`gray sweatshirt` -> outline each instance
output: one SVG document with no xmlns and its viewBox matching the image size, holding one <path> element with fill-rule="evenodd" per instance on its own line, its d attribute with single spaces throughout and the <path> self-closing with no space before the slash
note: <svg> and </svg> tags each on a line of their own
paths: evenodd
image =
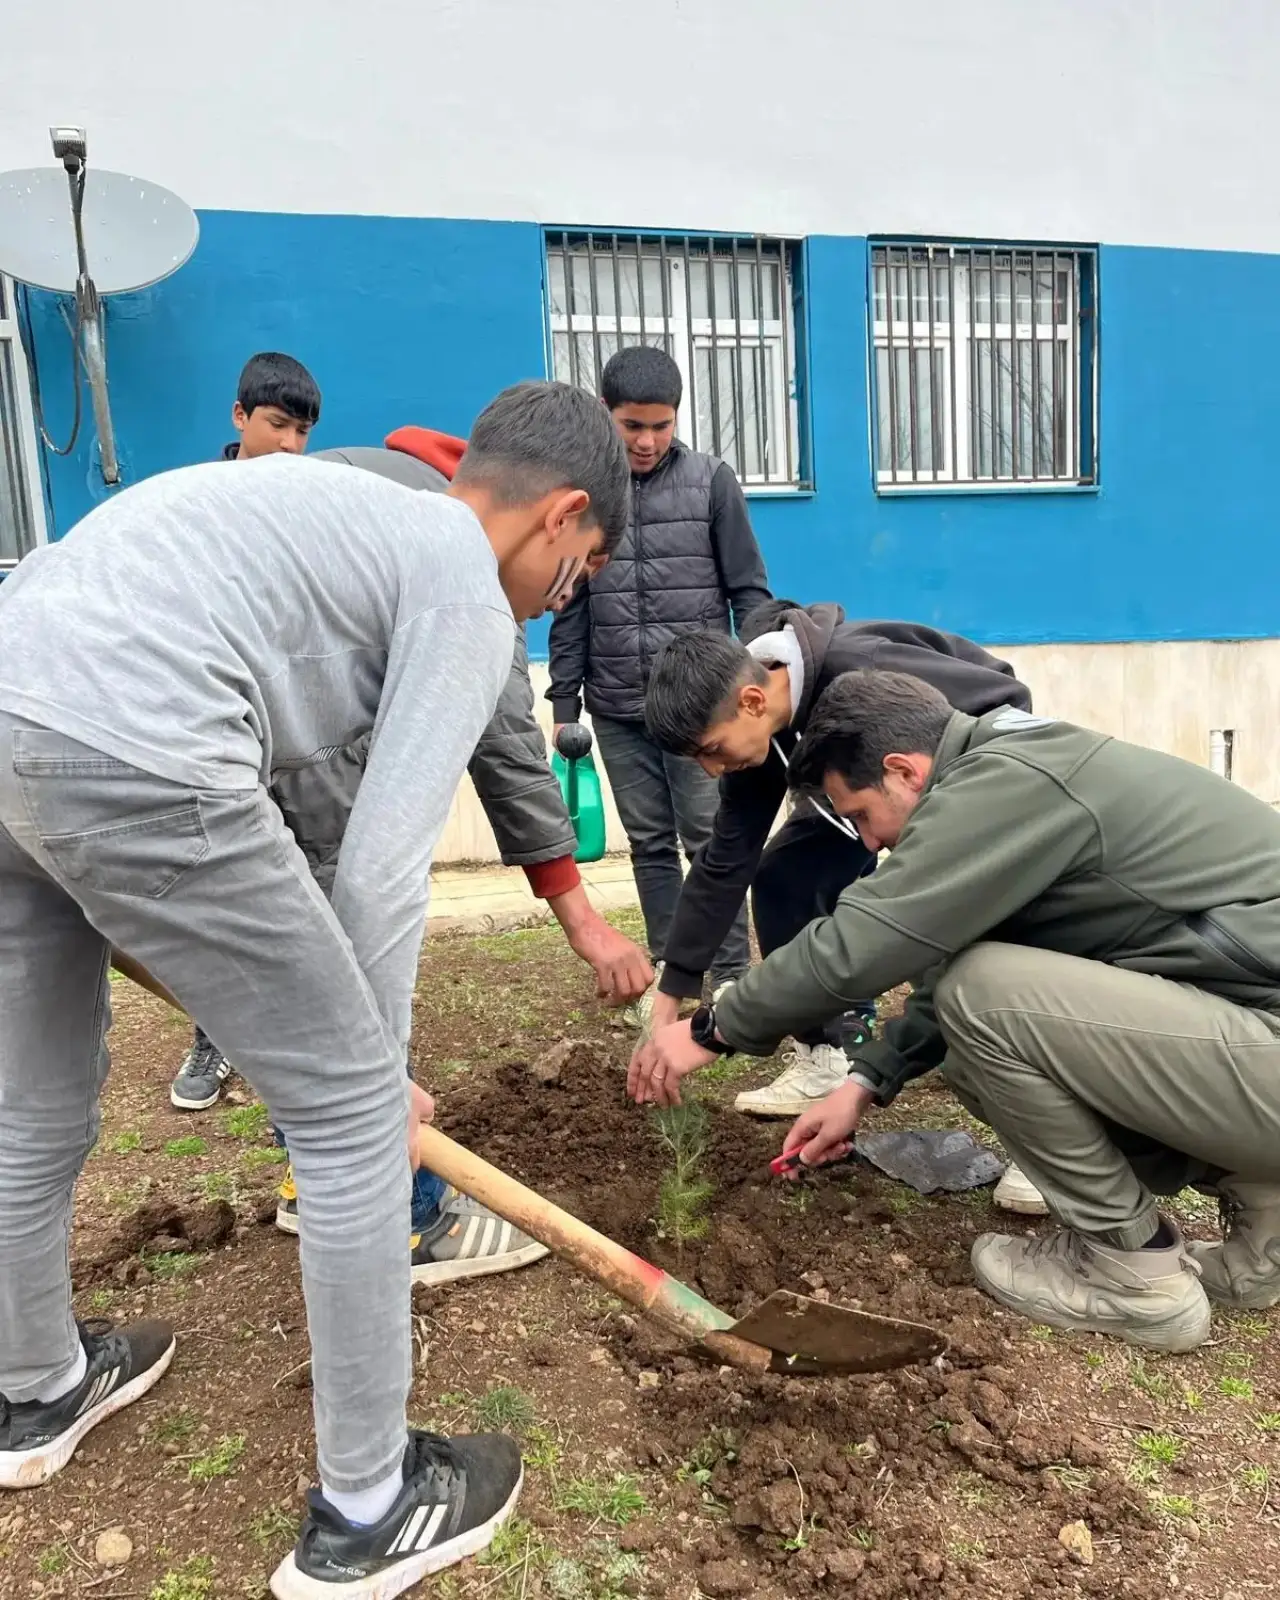
<svg viewBox="0 0 1280 1600">
<path fill-rule="evenodd" d="M 337 863 L 331 902 L 388 1022 L 403 1043 L 408 1037 L 411 996 L 427 906 L 429 863 L 456 789 L 509 673 L 516 634 L 490 545 L 472 511 L 451 497 L 423 494 L 345 466 L 278 455 L 237 465 L 208 464 L 150 478 L 98 507 L 60 542 L 30 555 L 0 587 L 0 707 L 193 790 L 249 790 L 371 732 L 370 754 Z"/>
</svg>

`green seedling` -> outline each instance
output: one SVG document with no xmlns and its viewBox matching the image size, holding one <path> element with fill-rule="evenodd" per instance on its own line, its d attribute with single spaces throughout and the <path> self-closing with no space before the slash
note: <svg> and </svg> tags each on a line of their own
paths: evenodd
<svg viewBox="0 0 1280 1600">
<path fill-rule="evenodd" d="M 141 1133 L 135 1130 L 126 1130 L 111 1136 L 106 1142 L 106 1148 L 112 1153 L 118 1155 L 124 1155 L 140 1150 L 143 1141 Z"/>
<path fill-rule="evenodd" d="M 225 1113 L 220 1121 L 224 1132 L 233 1137 L 245 1140 L 257 1140 L 266 1134 L 269 1123 L 269 1114 L 266 1106 L 260 1102 L 233 1108 Z"/>
<path fill-rule="evenodd" d="M 974 1562 L 983 1561 L 987 1558 L 987 1549 L 982 1539 L 963 1536 L 956 1536 L 948 1541 L 947 1549 L 953 1560 Z"/>
<path fill-rule="evenodd" d="M 198 1426 L 197 1418 L 186 1407 L 178 1410 L 164 1414 L 153 1423 L 149 1431 L 152 1438 L 159 1444 L 178 1444 L 190 1438 Z"/>
<path fill-rule="evenodd" d="M 1157 1465 L 1172 1465 L 1181 1459 L 1183 1452 L 1182 1442 L 1173 1434 L 1148 1432 L 1140 1435 L 1134 1440 L 1134 1449 L 1140 1456 Z"/>
<path fill-rule="evenodd" d="M 688 1100 L 682 1105 L 662 1108 L 654 1112 L 653 1119 L 661 1143 L 669 1155 L 670 1165 L 660 1181 L 658 1219 L 660 1236 L 674 1240 L 678 1257 L 687 1242 L 705 1236 L 709 1225 L 706 1208 L 714 1187 L 700 1172 L 706 1148 L 707 1114 L 705 1107 L 696 1100 Z"/>
<path fill-rule="evenodd" d="M 45 1548 L 37 1559 L 37 1569 L 44 1577 L 55 1577 L 64 1573 L 70 1565 L 71 1558 L 69 1546 L 62 1540 Z"/>
<path fill-rule="evenodd" d="M 246 1435 L 240 1434 L 220 1438 L 215 1446 L 194 1459 L 190 1464 L 188 1474 L 190 1481 L 198 1483 L 210 1482 L 230 1474 L 243 1456 L 246 1446 Z"/>
<path fill-rule="evenodd" d="M 230 1173 L 216 1172 L 203 1175 L 199 1181 L 198 1188 L 203 1198 L 208 1201 L 224 1200 L 234 1204 L 236 1193 L 235 1179 Z"/>
<path fill-rule="evenodd" d="M 275 1507 L 261 1513 L 252 1520 L 249 1526 L 249 1535 L 263 1550 L 287 1540 L 291 1542 L 295 1537 L 297 1529 L 297 1520 L 282 1508 Z"/>
<path fill-rule="evenodd" d="M 1048 1476 L 1055 1480 L 1063 1489 L 1072 1492 L 1083 1492 L 1091 1488 L 1094 1480 L 1092 1471 L 1067 1465 L 1056 1465 L 1045 1469 Z"/>
<path fill-rule="evenodd" d="M 242 1153 L 240 1160 L 245 1168 L 252 1170 L 262 1167 L 287 1165 L 288 1159 L 287 1152 L 279 1147 L 271 1146 L 250 1149 Z"/>
<path fill-rule="evenodd" d="M 1254 1419 L 1256 1428 L 1266 1433 L 1280 1433 L 1280 1412 L 1261 1413 Z"/>
<path fill-rule="evenodd" d="M 636 1477 L 617 1473 L 608 1483 L 590 1479 L 573 1480 L 564 1485 L 557 1498 L 557 1509 L 577 1512 L 597 1522 L 603 1521 L 622 1526 L 647 1512 L 647 1503 Z"/>
<path fill-rule="evenodd" d="M 477 1421 L 486 1431 L 506 1431 L 523 1435 L 536 1421 L 535 1407 L 529 1397 L 517 1387 L 505 1385 L 492 1388 L 476 1401 L 474 1410 Z"/>
<path fill-rule="evenodd" d="M 185 1277 L 197 1272 L 201 1264 L 199 1256 L 188 1253 L 175 1251 L 154 1253 L 140 1252 L 140 1258 L 144 1265 L 154 1278 L 160 1281 L 171 1281 Z"/>
<path fill-rule="evenodd" d="M 864 1551 L 872 1551 L 876 1546 L 876 1538 L 873 1531 L 865 1527 L 857 1527 L 852 1530 L 851 1536 L 852 1542 Z"/>
<path fill-rule="evenodd" d="M 165 1155 L 172 1158 L 184 1158 L 201 1156 L 207 1153 L 208 1145 L 204 1139 L 195 1135 L 191 1135 L 169 1141 L 164 1146 Z"/>
<path fill-rule="evenodd" d="M 1242 1484 L 1249 1489 L 1266 1491 L 1269 1487 L 1270 1481 L 1270 1472 L 1268 1467 L 1263 1465 L 1247 1467 L 1241 1470 L 1240 1476 Z"/>
<path fill-rule="evenodd" d="M 526 1429 L 522 1452 L 525 1465 L 532 1469 L 554 1472 L 560 1462 L 562 1453 L 559 1441 L 545 1428 L 536 1425 Z"/>
<path fill-rule="evenodd" d="M 1131 1359 L 1129 1366 L 1129 1378 L 1134 1387 L 1147 1394 L 1154 1399 L 1163 1400 L 1170 1398 L 1172 1391 L 1171 1381 L 1166 1375 L 1149 1370 L 1141 1356 L 1136 1356 Z"/>
<path fill-rule="evenodd" d="M 958 1499 L 968 1510 L 977 1510 L 987 1508 L 993 1504 L 995 1497 L 988 1483 L 977 1473 L 967 1471 L 959 1474 L 955 1482 L 955 1491 Z"/>
<path fill-rule="evenodd" d="M 213 1578 L 213 1560 L 207 1556 L 193 1556 L 186 1561 L 181 1568 L 169 1570 L 151 1589 L 149 1600 L 204 1600 L 211 1595 Z"/>
<path fill-rule="evenodd" d="M 1038 1341 L 1045 1342 L 1051 1341 L 1056 1336 L 1056 1330 L 1049 1325 L 1033 1325 L 1028 1331 L 1030 1337 Z"/>
<path fill-rule="evenodd" d="M 1190 1519 L 1196 1515 L 1197 1507 L 1192 1499 L 1184 1496 L 1153 1493 L 1150 1497 L 1150 1501 L 1157 1514 L 1172 1520 Z"/>
<path fill-rule="evenodd" d="M 1097 1371 L 1103 1369 L 1106 1363 L 1105 1358 L 1100 1352 L 1088 1351 L 1083 1356 L 1085 1366 L 1091 1371 Z"/>
<path fill-rule="evenodd" d="M 1254 1397 L 1254 1386 L 1251 1380 L 1229 1376 L 1224 1376 L 1218 1380 L 1218 1389 L 1227 1398 L 1251 1401 Z"/>
</svg>

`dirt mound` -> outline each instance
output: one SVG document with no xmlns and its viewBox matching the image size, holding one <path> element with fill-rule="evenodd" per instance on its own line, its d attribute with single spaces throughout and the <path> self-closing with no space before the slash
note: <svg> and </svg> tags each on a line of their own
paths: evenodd
<svg viewBox="0 0 1280 1600">
<path fill-rule="evenodd" d="M 232 1207 L 223 1199 L 187 1207 L 164 1197 L 145 1202 L 122 1220 L 100 1251 L 90 1259 L 73 1262 L 73 1281 L 78 1289 L 107 1275 L 124 1265 L 134 1265 L 142 1276 L 147 1269 L 141 1257 L 147 1254 L 168 1256 L 214 1250 L 224 1244 L 234 1232 L 236 1216 Z"/>
</svg>

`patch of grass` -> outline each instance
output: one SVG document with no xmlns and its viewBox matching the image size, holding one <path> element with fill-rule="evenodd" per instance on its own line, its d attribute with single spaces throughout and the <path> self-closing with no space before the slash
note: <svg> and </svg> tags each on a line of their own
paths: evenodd
<svg viewBox="0 0 1280 1600">
<path fill-rule="evenodd" d="M 966 1471 L 960 1473 L 955 1480 L 955 1493 L 961 1504 L 970 1510 L 978 1510 L 988 1508 L 993 1504 L 996 1498 L 986 1480 L 976 1472 Z"/>
<path fill-rule="evenodd" d="M 1246 1488 L 1265 1491 L 1270 1487 L 1270 1469 L 1264 1465 L 1245 1467 L 1240 1473 L 1240 1481 Z"/>
<path fill-rule="evenodd" d="M 1189 1386 L 1184 1386 L 1181 1398 L 1181 1403 L 1184 1408 L 1193 1412 L 1203 1409 L 1204 1401 L 1202 1394 L 1194 1388 Z"/>
<path fill-rule="evenodd" d="M 686 1460 L 679 1465 L 676 1472 L 676 1482 L 692 1481 L 705 1488 L 716 1467 L 722 1462 L 732 1462 L 737 1460 L 737 1447 L 735 1438 L 728 1430 L 716 1429 L 699 1441 Z"/>
<path fill-rule="evenodd" d="M 1232 1376 L 1224 1376 L 1218 1380 L 1218 1390 L 1227 1398 L 1252 1401 L 1254 1397 L 1254 1386 L 1251 1380 Z"/>
<path fill-rule="evenodd" d="M 1222 1355 L 1222 1365 L 1226 1368 L 1238 1371 L 1248 1371 L 1253 1367 L 1254 1357 L 1250 1352 L 1228 1351 Z"/>
<path fill-rule="evenodd" d="M 699 1069 L 698 1078 L 700 1085 L 713 1086 L 735 1083 L 758 1072 L 766 1058 L 742 1055 L 735 1055 L 731 1057 L 717 1057 L 714 1061 Z"/>
<path fill-rule="evenodd" d="M 1255 1427 L 1266 1433 L 1280 1433 L 1280 1412 L 1269 1412 L 1260 1414 L 1254 1419 Z"/>
<path fill-rule="evenodd" d="M 1158 1492 L 1151 1494 L 1150 1499 L 1153 1510 L 1159 1515 L 1170 1520 L 1184 1520 L 1193 1518 L 1197 1512 L 1196 1503 L 1189 1497 L 1178 1495 L 1166 1495 Z"/>
<path fill-rule="evenodd" d="M 106 1142 L 106 1149 L 115 1155 L 123 1155 L 135 1152 L 141 1148 L 143 1141 L 141 1133 L 135 1130 L 125 1130 L 110 1137 Z"/>
<path fill-rule="evenodd" d="M 107 1288 L 99 1288 L 90 1295 L 88 1302 L 88 1307 L 91 1311 L 102 1312 L 109 1310 L 115 1302 L 115 1291 Z"/>
<path fill-rule="evenodd" d="M 153 1423 L 149 1431 L 151 1438 L 159 1444 L 180 1443 L 191 1437 L 198 1425 L 198 1420 L 192 1412 L 185 1407 L 164 1414 Z"/>
<path fill-rule="evenodd" d="M 200 1257 L 194 1254 L 174 1251 L 170 1252 L 149 1253 L 144 1251 L 140 1253 L 140 1258 L 153 1277 L 159 1281 L 171 1281 L 188 1276 L 196 1272 L 200 1266 Z"/>
<path fill-rule="evenodd" d="M 275 1146 L 249 1149 L 241 1154 L 241 1163 L 250 1170 L 270 1166 L 285 1166 L 288 1161 L 287 1151 Z"/>
<path fill-rule="evenodd" d="M 506 1431 L 522 1435 L 536 1422 L 536 1413 L 532 1400 L 516 1386 L 504 1385 L 490 1389 L 476 1401 L 474 1409 L 476 1420 L 485 1431 Z"/>
<path fill-rule="evenodd" d="M 1046 1325 L 1034 1325 L 1028 1330 L 1028 1336 L 1042 1342 L 1049 1342 L 1055 1338 L 1057 1331 L 1053 1327 Z"/>
<path fill-rule="evenodd" d="M 451 1079 L 466 1073 L 471 1069 L 472 1064 L 470 1060 L 458 1058 L 434 1063 L 432 1069 L 433 1076 L 445 1080 Z"/>
<path fill-rule="evenodd" d="M 1159 1468 L 1153 1461 L 1143 1458 L 1129 1462 L 1125 1470 L 1125 1474 L 1129 1481 L 1139 1486 L 1146 1486 L 1154 1484 L 1160 1481 L 1160 1473 Z"/>
<path fill-rule="evenodd" d="M 164 1155 L 173 1158 L 183 1158 L 203 1156 L 208 1152 L 207 1142 L 196 1134 L 168 1141 L 164 1147 Z"/>
<path fill-rule="evenodd" d="M 204 1174 L 199 1180 L 198 1188 L 203 1198 L 208 1201 L 224 1200 L 234 1204 L 236 1194 L 236 1184 L 232 1174 L 221 1172 Z"/>
<path fill-rule="evenodd" d="M 517 1596 L 528 1587 L 528 1578 L 531 1570 L 535 1572 L 545 1564 L 548 1554 L 541 1535 L 535 1527 L 524 1518 L 511 1518 L 500 1528 L 489 1545 L 477 1558 L 478 1565 L 491 1571 L 494 1575 L 483 1585 L 486 1592 L 495 1584 L 503 1596 Z"/>
<path fill-rule="evenodd" d="M 1181 1459 L 1183 1452 L 1183 1444 L 1179 1438 L 1172 1434 L 1147 1432 L 1139 1435 L 1133 1442 L 1134 1451 L 1141 1457 L 1154 1464 L 1163 1466 L 1172 1465 Z"/>
<path fill-rule="evenodd" d="M 660 1141 L 669 1156 L 669 1166 L 660 1179 L 657 1222 L 660 1236 L 671 1239 L 675 1244 L 678 1258 L 682 1254 L 685 1243 L 705 1236 L 710 1224 L 706 1209 L 714 1187 L 700 1172 L 705 1153 L 708 1117 L 706 1109 L 699 1101 L 690 1099 L 678 1106 L 660 1108 L 653 1113 L 653 1122 Z"/>
<path fill-rule="evenodd" d="M 525 1465 L 532 1469 L 554 1472 L 560 1463 L 562 1451 L 559 1441 L 545 1428 L 536 1425 L 526 1429 L 522 1452 Z"/>
<path fill-rule="evenodd" d="M 1205 1195 L 1192 1188 L 1186 1188 L 1168 1202 L 1171 1208 L 1183 1218 L 1194 1221 L 1213 1221 L 1218 1217 L 1219 1203 L 1216 1196 Z"/>
<path fill-rule="evenodd" d="M 233 1137 L 247 1141 L 259 1139 L 267 1133 L 269 1125 L 269 1113 L 264 1103 L 255 1103 L 230 1109 L 220 1119 L 223 1131 Z"/>
<path fill-rule="evenodd" d="M 297 1520 L 282 1508 L 275 1506 L 254 1517 L 249 1525 L 249 1535 L 254 1542 L 264 1549 L 285 1541 L 292 1542 L 297 1533 Z"/>
<path fill-rule="evenodd" d="M 211 1593 L 213 1578 L 213 1559 L 202 1555 L 190 1557 L 180 1568 L 169 1570 L 151 1589 L 149 1600 L 205 1600 Z"/>
<path fill-rule="evenodd" d="M 551 1558 L 545 1568 L 544 1583 L 552 1600 L 621 1600 L 637 1591 L 644 1574 L 644 1563 L 635 1553 L 624 1552 L 602 1541 L 585 1557 L 576 1558 L 560 1556 Z"/>
<path fill-rule="evenodd" d="M 1245 1312 L 1231 1318 L 1232 1329 L 1244 1337 L 1258 1340 L 1266 1338 L 1272 1329 L 1267 1319 L 1253 1313 Z"/>
<path fill-rule="evenodd" d="M 979 1538 L 957 1535 L 947 1540 L 947 1551 L 953 1560 L 977 1562 L 986 1560 L 988 1552 L 984 1542 Z"/>
<path fill-rule="evenodd" d="M 210 1482 L 230 1474 L 243 1456 L 246 1446 L 246 1436 L 242 1434 L 224 1436 L 209 1450 L 198 1456 L 189 1464 L 188 1475 L 190 1481 L 198 1483 Z"/>
<path fill-rule="evenodd" d="M 1100 1352 L 1088 1351 L 1083 1356 L 1085 1366 L 1091 1371 L 1097 1371 L 1105 1368 L 1106 1358 Z"/>
<path fill-rule="evenodd" d="M 924 1197 L 910 1190 L 892 1193 L 888 1198 L 887 1204 L 890 1211 L 897 1215 L 903 1216 L 912 1214 L 927 1204 Z"/>
<path fill-rule="evenodd" d="M 587 1478 L 570 1481 L 563 1486 L 556 1500 L 556 1509 L 577 1512 L 597 1522 L 602 1521 L 621 1526 L 646 1513 L 648 1507 L 637 1478 L 625 1474 L 617 1474 L 608 1482 Z"/>
<path fill-rule="evenodd" d="M 43 1549 L 36 1561 L 37 1569 L 43 1577 L 56 1577 L 66 1572 L 71 1562 L 70 1548 L 65 1541 L 59 1541 Z"/>
<path fill-rule="evenodd" d="M 876 1547 L 876 1538 L 873 1531 L 865 1527 L 855 1527 L 851 1533 L 851 1539 L 853 1543 L 863 1550 L 870 1551 Z"/>
</svg>

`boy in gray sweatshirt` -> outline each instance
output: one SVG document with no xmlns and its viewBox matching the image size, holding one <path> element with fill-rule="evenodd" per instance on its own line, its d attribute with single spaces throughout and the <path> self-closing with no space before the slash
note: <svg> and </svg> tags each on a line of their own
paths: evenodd
<svg viewBox="0 0 1280 1600">
<path fill-rule="evenodd" d="M 410 1362 L 409 1152 L 432 1104 L 404 1073 L 411 999 L 426 910 L 430 860 L 456 787 L 510 669 L 517 621 L 563 605 L 580 577 L 606 560 L 626 521 L 627 464 L 604 410 L 564 385 L 526 384 L 504 393 L 479 419 L 449 495 L 424 495 L 347 467 L 275 456 L 229 471 L 216 464 L 155 477 L 106 502 L 59 543 L 28 558 L 0 593 L 0 996 L 0 1488 L 40 1484 L 64 1465 L 88 1429 L 150 1389 L 173 1360 L 173 1331 L 154 1322 L 93 1334 L 73 1318 L 66 1250 L 73 1184 L 96 1133 L 111 945 L 129 953 L 199 1019 L 287 1127 L 305 1205 L 300 1231 L 321 1480 L 296 1546 L 271 1579 L 280 1600 L 324 1590 L 338 1600 L 390 1595 L 484 1546 L 514 1506 L 521 1482 L 520 1449 L 502 1435 L 441 1439 L 406 1428 Z M 327 900 L 267 791 L 273 772 L 310 761 L 369 732 L 369 756 Z"/>
</svg>

